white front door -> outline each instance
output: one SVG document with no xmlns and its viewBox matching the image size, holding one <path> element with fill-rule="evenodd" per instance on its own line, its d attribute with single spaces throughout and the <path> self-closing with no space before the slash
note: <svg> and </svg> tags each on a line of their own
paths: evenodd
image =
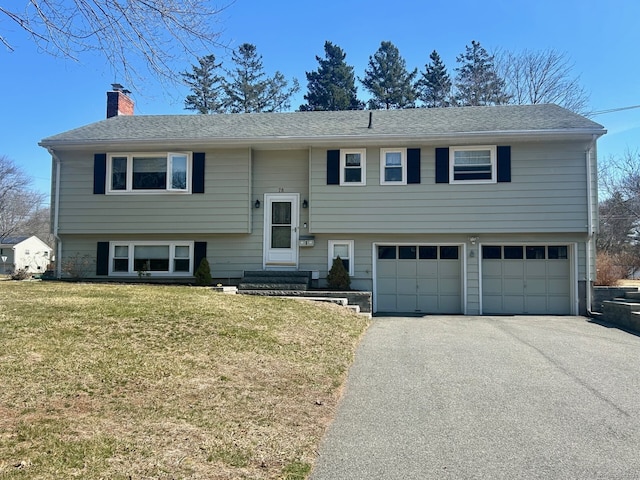
<svg viewBox="0 0 640 480">
<path fill-rule="evenodd" d="M 293 194 L 265 194 L 264 239 L 264 269 L 298 269 L 298 254 L 299 194 Z"/>
</svg>

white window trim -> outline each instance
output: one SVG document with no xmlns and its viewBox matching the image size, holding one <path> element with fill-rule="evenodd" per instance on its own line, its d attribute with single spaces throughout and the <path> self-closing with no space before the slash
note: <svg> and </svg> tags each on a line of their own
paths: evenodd
<svg viewBox="0 0 640 480">
<path fill-rule="evenodd" d="M 340 186 L 362 186 L 366 185 L 366 149 L 340 149 Z M 361 182 L 345 182 L 346 155 L 354 153 L 360 154 L 361 162 L 360 168 L 361 170 Z"/>
<path fill-rule="evenodd" d="M 483 145 L 479 146 L 449 147 L 449 184 L 486 184 L 497 183 L 497 149 L 496 145 Z M 455 180 L 454 170 L 455 156 L 455 151 L 474 151 L 477 150 L 490 150 L 491 168 L 491 179 L 479 180 L 480 179 L 472 180 Z"/>
<path fill-rule="evenodd" d="M 353 278 L 355 269 L 354 266 L 354 240 L 328 240 L 328 271 L 330 270 L 333 264 L 334 256 L 333 257 L 335 245 L 347 245 L 349 254 L 348 261 L 349 259 L 349 269 L 348 273 Z"/>
<path fill-rule="evenodd" d="M 111 153 L 107 155 L 106 189 L 105 192 L 110 195 L 125 195 L 172 194 L 191 194 L 192 176 L 192 152 L 136 152 L 134 153 Z M 167 163 L 167 176 L 165 189 L 153 189 L 149 190 L 133 189 L 133 157 L 139 158 L 150 157 L 161 157 L 166 155 Z M 177 189 L 171 188 L 171 175 L 173 158 L 179 156 L 187 156 L 187 168 L 186 189 Z M 127 160 L 126 185 L 126 189 L 122 190 L 112 190 L 112 166 L 114 157 L 125 157 Z"/>
<path fill-rule="evenodd" d="M 407 148 L 385 148 L 380 150 L 380 185 L 407 185 Z M 389 181 L 385 180 L 386 158 L 386 153 L 400 153 L 401 157 L 401 163 L 400 167 L 402 170 L 402 179 L 398 181 Z"/>
<path fill-rule="evenodd" d="M 145 273 L 145 276 L 157 277 L 170 276 L 184 276 L 188 277 L 193 276 L 194 266 L 194 241 L 111 241 L 109 244 L 109 265 L 108 276 L 139 276 L 138 272 L 134 270 L 134 246 L 169 246 L 169 271 L 163 272 L 154 272 L 150 271 Z M 187 272 L 174 272 L 173 269 L 175 257 L 175 246 L 189 246 L 189 268 Z M 128 272 L 113 271 L 113 264 L 115 249 L 116 246 L 128 246 Z"/>
</svg>

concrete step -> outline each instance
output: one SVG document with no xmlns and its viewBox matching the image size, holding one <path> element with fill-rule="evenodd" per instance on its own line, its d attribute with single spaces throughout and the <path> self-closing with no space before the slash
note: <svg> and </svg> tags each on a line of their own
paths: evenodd
<svg viewBox="0 0 640 480">
<path fill-rule="evenodd" d="M 238 291 L 252 290 L 287 291 L 287 290 L 302 291 L 306 291 L 309 287 L 307 283 L 263 283 L 251 282 L 247 283 L 243 282 L 238 285 Z"/>
<path fill-rule="evenodd" d="M 626 292 L 625 294 L 625 298 L 628 300 L 632 300 L 640 302 L 640 292 Z"/>
<path fill-rule="evenodd" d="M 276 277 L 286 277 L 307 278 L 307 279 L 311 277 L 311 271 L 290 271 L 263 270 L 259 271 L 244 271 L 244 278 Z"/>
</svg>

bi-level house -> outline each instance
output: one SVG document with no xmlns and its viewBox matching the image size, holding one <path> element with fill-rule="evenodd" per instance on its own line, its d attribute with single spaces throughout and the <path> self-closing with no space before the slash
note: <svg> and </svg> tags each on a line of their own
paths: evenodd
<svg viewBox="0 0 640 480">
<path fill-rule="evenodd" d="M 554 105 L 506 106 L 401 110 L 199 115 L 135 116 L 125 91 L 110 92 L 111 118 L 41 140 L 53 157 L 53 232 L 58 240 L 58 259 L 87 254 L 95 261 L 94 279 L 126 280 L 139 277 L 192 282 L 194 271 L 204 256 L 210 262 L 213 277 L 226 284 L 237 283 L 247 270 L 309 270 L 321 287 L 334 258 L 340 255 L 352 278 L 352 288 L 373 291 L 373 311 L 463 314 L 580 314 L 589 309 L 591 285 L 595 274 L 594 235 L 597 223 L 596 140 L 606 132 L 601 125 Z"/>
</svg>

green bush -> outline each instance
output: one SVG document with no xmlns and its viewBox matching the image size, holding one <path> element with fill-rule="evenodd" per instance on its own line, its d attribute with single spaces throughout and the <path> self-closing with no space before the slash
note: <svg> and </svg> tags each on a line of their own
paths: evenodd
<svg viewBox="0 0 640 480">
<path fill-rule="evenodd" d="M 350 290 L 350 278 L 349 274 L 344 266 L 342 259 L 338 255 L 338 257 L 334 259 L 332 266 L 327 276 L 327 284 L 330 289 L 341 290 Z"/>
<path fill-rule="evenodd" d="M 212 280 L 209 262 L 206 258 L 203 258 L 198 267 L 195 273 L 196 284 L 203 286 L 212 285 Z"/>
</svg>

